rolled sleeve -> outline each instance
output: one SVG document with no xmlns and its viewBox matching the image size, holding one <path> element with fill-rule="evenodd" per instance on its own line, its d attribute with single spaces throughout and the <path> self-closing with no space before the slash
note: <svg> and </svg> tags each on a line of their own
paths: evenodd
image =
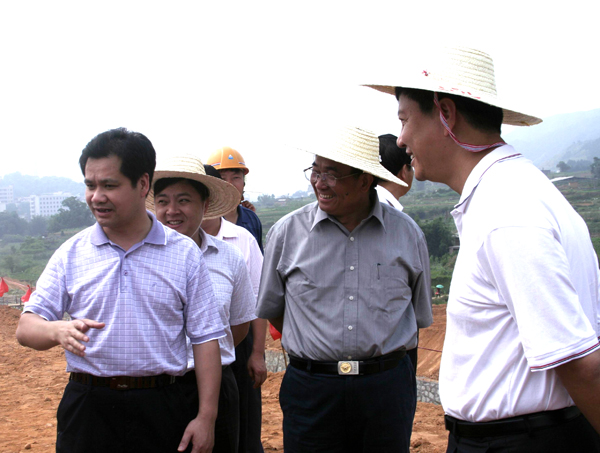
<svg viewBox="0 0 600 453">
<path fill-rule="evenodd" d="M 68 309 L 70 299 L 65 280 L 65 272 L 60 252 L 54 254 L 48 263 L 37 283 L 36 289 L 32 294 L 30 300 L 25 306 L 23 313 L 29 312 L 36 314 L 49 321 L 61 320 L 64 314 Z"/>
</svg>

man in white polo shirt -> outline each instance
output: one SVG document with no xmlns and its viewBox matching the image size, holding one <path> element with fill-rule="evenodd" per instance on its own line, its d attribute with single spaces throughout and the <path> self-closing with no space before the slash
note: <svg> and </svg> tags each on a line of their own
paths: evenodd
<svg viewBox="0 0 600 453">
<path fill-rule="evenodd" d="M 399 59 L 400 66 L 369 87 L 397 96 L 402 132 L 397 143 L 411 155 L 416 179 L 445 183 L 461 196 L 452 213 L 462 242 L 451 284 L 447 313 L 447 329 L 440 373 L 440 395 L 446 415 L 446 427 L 450 431 L 448 452 L 496 451 L 531 452 L 600 451 L 600 438 L 591 425 L 600 432 L 600 353 L 598 315 L 600 300 L 598 263 L 585 223 L 548 179 L 500 136 L 500 124 L 533 125 L 542 120 L 505 108 L 496 96 L 493 63 L 488 54 L 470 48 L 443 48 L 423 51 L 413 58 L 410 53 Z"/>
</svg>

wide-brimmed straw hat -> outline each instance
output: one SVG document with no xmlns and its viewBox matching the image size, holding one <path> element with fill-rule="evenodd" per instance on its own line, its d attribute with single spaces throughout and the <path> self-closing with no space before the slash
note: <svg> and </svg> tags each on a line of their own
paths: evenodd
<svg viewBox="0 0 600 453">
<path fill-rule="evenodd" d="M 363 171 L 379 178 L 407 187 L 406 183 L 398 178 L 390 172 L 380 163 L 379 148 L 379 138 L 374 132 L 354 126 L 343 125 L 334 127 L 320 137 L 319 142 L 310 147 L 312 149 L 302 149 L 305 151 L 352 167 Z"/>
<path fill-rule="evenodd" d="M 154 179 L 153 188 L 156 181 L 165 178 L 183 178 L 197 181 L 203 184 L 208 188 L 210 193 L 209 200 L 209 205 L 204 214 L 204 219 L 212 219 L 220 217 L 234 210 L 240 202 L 241 197 L 239 191 L 232 185 L 225 181 L 206 174 L 203 163 L 198 157 L 191 155 L 178 155 L 165 160 L 164 163 L 159 163 L 158 167 L 154 174 Z M 154 200 L 154 190 L 152 189 L 146 200 L 146 208 L 155 213 Z"/>
<path fill-rule="evenodd" d="M 443 47 L 439 48 L 414 49 L 403 57 L 396 59 L 396 65 L 392 64 L 386 67 L 376 83 L 364 84 L 379 91 L 395 95 L 395 87 L 412 88 L 467 97 L 503 109 L 503 123 L 516 126 L 531 126 L 543 121 L 539 118 L 509 109 L 497 96 L 493 61 L 490 55 L 482 51 L 465 47 Z"/>
</svg>

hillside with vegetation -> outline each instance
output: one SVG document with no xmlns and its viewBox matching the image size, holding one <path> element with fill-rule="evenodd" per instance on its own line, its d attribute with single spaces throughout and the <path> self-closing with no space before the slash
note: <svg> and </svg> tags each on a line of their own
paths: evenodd
<svg viewBox="0 0 600 453">
<path fill-rule="evenodd" d="M 63 211 L 50 219 L 34 218 L 30 223 L 20 218 L 13 212 L 0 213 L 0 276 L 10 277 L 34 285 L 53 252 L 67 239 L 94 221 L 85 204 L 74 199 L 66 199 Z M 432 286 L 443 285 L 442 293 L 446 293 L 449 286 L 457 254 L 449 249 L 458 244 L 455 225 L 450 213 L 460 198 L 457 194 L 443 185 L 417 181 L 412 190 L 401 200 L 405 212 L 419 224 L 426 236 L 430 253 Z M 571 204 L 587 223 L 596 252 L 600 256 L 600 159 L 595 159 L 593 171 L 577 172 L 569 171 L 551 176 L 563 178 L 555 183 Z M 285 215 L 315 200 L 315 195 L 299 198 L 277 198 L 273 195 L 261 195 L 255 205 L 263 226 L 263 240 L 272 225 Z M 437 302 L 446 301 L 442 296 Z"/>
</svg>

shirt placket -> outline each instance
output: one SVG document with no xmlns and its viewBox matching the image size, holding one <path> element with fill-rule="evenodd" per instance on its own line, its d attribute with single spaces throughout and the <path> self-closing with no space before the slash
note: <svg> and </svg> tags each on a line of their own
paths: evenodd
<svg viewBox="0 0 600 453">
<path fill-rule="evenodd" d="M 358 318 L 358 303 L 359 299 L 358 290 L 359 274 L 358 251 L 358 237 L 354 234 L 350 233 L 347 239 L 345 254 L 344 273 L 344 303 L 343 348 L 343 358 L 349 360 L 357 359 L 356 354 L 357 350 Z"/>
</svg>

